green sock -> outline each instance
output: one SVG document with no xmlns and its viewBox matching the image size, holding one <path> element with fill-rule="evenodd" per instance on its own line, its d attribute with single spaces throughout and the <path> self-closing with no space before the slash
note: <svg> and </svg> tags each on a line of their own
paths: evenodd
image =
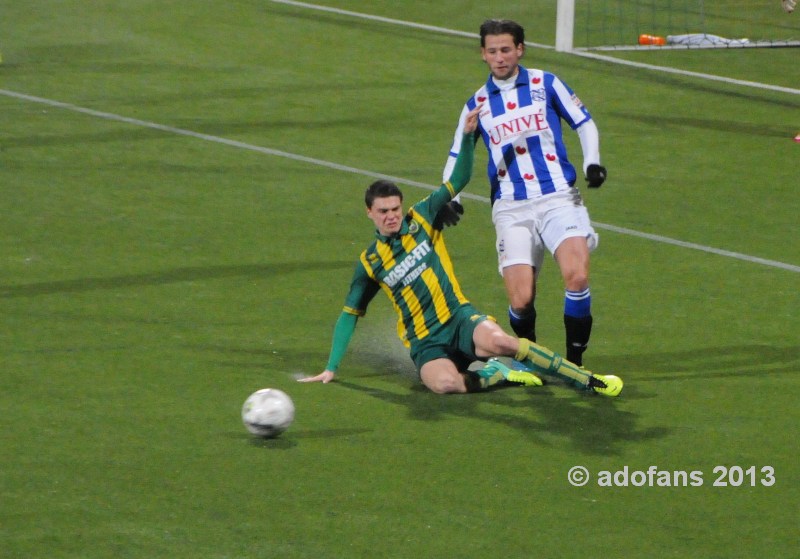
<svg viewBox="0 0 800 559">
<path fill-rule="evenodd" d="M 522 363 L 527 366 L 541 372 L 559 377 L 565 380 L 577 383 L 582 386 L 587 386 L 591 377 L 591 374 L 583 370 L 571 362 L 564 359 L 558 354 L 547 348 L 524 338 L 520 338 L 520 344 L 518 352 L 515 358 Z"/>
</svg>

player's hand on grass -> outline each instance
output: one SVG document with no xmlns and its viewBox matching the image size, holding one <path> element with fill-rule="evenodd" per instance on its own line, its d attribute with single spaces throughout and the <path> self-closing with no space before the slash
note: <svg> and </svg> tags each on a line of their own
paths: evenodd
<svg viewBox="0 0 800 559">
<path fill-rule="evenodd" d="M 598 164 L 589 164 L 586 170 L 586 180 L 589 188 L 599 188 L 605 181 L 607 177 L 607 172 L 606 168 Z"/>
<path fill-rule="evenodd" d="M 335 373 L 329 370 L 326 370 L 321 373 L 315 376 L 310 377 L 306 377 L 298 379 L 298 382 L 321 382 L 326 384 L 330 382 L 334 379 Z"/>
<path fill-rule="evenodd" d="M 792 13 L 794 10 L 796 6 L 796 0 L 782 0 L 782 5 L 784 10 L 788 13 Z"/>
</svg>

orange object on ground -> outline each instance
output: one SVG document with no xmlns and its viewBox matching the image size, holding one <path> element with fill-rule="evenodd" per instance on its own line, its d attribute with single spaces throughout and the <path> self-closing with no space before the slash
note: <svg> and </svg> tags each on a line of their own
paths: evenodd
<svg viewBox="0 0 800 559">
<path fill-rule="evenodd" d="M 640 34 L 637 42 L 641 45 L 650 45 L 663 46 L 666 42 L 664 37 L 654 35 L 646 34 Z"/>
</svg>

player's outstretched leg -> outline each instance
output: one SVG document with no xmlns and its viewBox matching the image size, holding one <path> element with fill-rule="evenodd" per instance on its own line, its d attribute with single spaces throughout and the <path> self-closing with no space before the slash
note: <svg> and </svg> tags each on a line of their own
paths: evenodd
<svg viewBox="0 0 800 559">
<path fill-rule="evenodd" d="M 569 382 L 571 382 L 600 394 L 612 397 L 619 395 L 623 386 L 623 382 L 620 378 L 613 375 L 603 375 L 595 374 L 563 358 L 558 354 L 547 348 L 529 340 L 521 338 L 518 352 L 515 358 L 527 367 L 547 374 L 551 374 Z"/>
<path fill-rule="evenodd" d="M 526 386 L 542 386 L 543 383 L 541 379 L 532 373 L 526 371 L 514 370 L 495 358 L 488 360 L 485 366 L 476 373 L 480 379 L 481 387 L 484 389 L 497 384 L 503 381 Z"/>
</svg>

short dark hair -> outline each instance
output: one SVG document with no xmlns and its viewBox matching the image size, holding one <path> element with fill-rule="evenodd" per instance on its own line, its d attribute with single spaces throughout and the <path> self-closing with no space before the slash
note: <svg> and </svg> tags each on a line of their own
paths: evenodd
<svg viewBox="0 0 800 559">
<path fill-rule="evenodd" d="M 505 19 L 488 19 L 481 24 L 480 29 L 480 37 L 481 47 L 485 47 L 485 39 L 487 35 L 495 35 L 510 34 L 513 38 L 516 47 L 525 42 L 524 29 L 521 25 L 514 21 Z"/>
<path fill-rule="evenodd" d="M 396 196 L 403 200 L 403 194 L 397 185 L 389 180 L 382 179 L 374 182 L 368 187 L 365 193 L 365 203 L 367 208 L 371 208 L 376 198 L 383 198 Z"/>
</svg>

